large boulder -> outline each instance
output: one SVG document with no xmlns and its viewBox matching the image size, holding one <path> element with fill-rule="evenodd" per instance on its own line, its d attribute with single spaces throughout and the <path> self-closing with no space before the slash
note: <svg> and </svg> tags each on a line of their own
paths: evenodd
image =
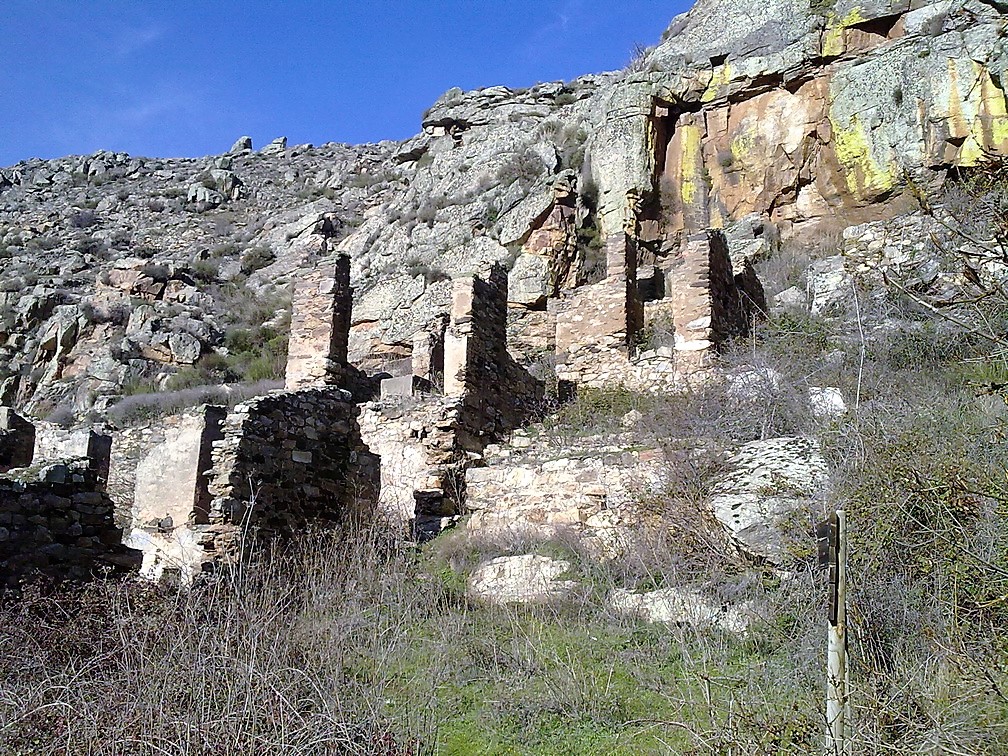
<svg viewBox="0 0 1008 756">
<path fill-rule="evenodd" d="M 570 568 L 570 562 L 533 554 L 499 557 L 480 564 L 470 577 L 468 587 L 470 596 L 488 603 L 502 604 L 507 603 L 541 603 L 569 596 L 578 586 L 577 582 L 560 579 Z"/>
<path fill-rule="evenodd" d="M 716 486 L 710 500 L 712 511 L 739 548 L 750 555 L 775 564 L 783 564 L 795 558 L 807 555 L 814 548 L 813 537 L 815 523 L 825 517 L 824 501 L 829 475 L 827 464 L 815 440 L 802 437 L 783 437 L 751 442 L 743 446 L 728 458 L 729 471 Z"/>
</svg>

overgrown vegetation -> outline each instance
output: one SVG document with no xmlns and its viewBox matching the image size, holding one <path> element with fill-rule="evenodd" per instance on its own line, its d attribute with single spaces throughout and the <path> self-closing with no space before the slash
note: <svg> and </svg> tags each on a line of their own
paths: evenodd
<svg viewBox="0 0 1008 756">
<path fill-rule="evenodd" d="M 254 383 L 234 384 L 200 385 L 184 388 L 159 390 L 151 380 L 140 378 L 129 382 L 124 389 L 124 397 L 106 411 L 108 419 L 119 426 L 123 426 L 146 422 L 168 415 L 176 414 L 203 404 L 231 407 L 247 399 L 262 395 L 283 386 L 282 380 L 264 380 Z"/>
<path fill-rule="evenodd" d="M 797 635 L 817 629 L 784 623 L 746 639 L 651 626 L 612 613 L 602 601 L 614 578 L 583 562 L 576 569 L 594 571 L 592 587 L 575 601 L 533 608 L 484 608 L 470 604 L 461 592 L 452 552 L 469 547 L 450 543 L 426 558 L 399 544 L 386 530 L 372 528 L 332 534 L 319 533 L 281 554 L 214 578 L 188 595 L 127 583 L 98 583 L 82 593 L 33 596 L 4 610 L 0 643 L 0 740 L 7 754 L 91 754 L 100 755 L 285 753 L 386 755 L 425 754 L 628 754 L 718 750 L 744 743 L 762 754 L 813 746 L 818 740 L 813 703 L 817 682 L 781 675 L 792 664 L 787 651 Z M 799 602 L 810 584 L 798 580 L 788 598 Z"/>
</svg>

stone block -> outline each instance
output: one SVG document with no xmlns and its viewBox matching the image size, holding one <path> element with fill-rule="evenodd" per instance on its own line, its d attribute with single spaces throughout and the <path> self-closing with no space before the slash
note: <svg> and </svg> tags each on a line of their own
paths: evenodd
<svg viewBox="0 0 1008 756">
<path fill-rule="evenodd" d="M 87 428 L 65 429 L 50 423 L 40 423 L 36 430 L 33 463 L 38 464 L 78 458 L 87 458 L 91 467 L 96 473 L 98 481 L 104 485 L 109 477 L 113 439 L 111 435 L 97 428 Z"/>
<path fill-rule="evenodd" d="M 35 428 L 32 423 L 9 407 L 0 407 L 0 472 L 5 472 L 14 468 L 29 466 L 32 462 L 34 452 L 35 436 Z"/>
<path fill-rule="evenodd" d="M 403 376 L 383 379 L 381 382 L 381 398 L 402 397 L 415 396 L 425 392 L 430 392 L 433 387 L 430 381 L 424 379 L 414 375 Z"/>
</svg>

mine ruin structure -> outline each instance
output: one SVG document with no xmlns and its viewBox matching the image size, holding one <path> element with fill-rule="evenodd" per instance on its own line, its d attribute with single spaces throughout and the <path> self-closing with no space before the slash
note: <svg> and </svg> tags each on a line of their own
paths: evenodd
<svg viewBox="0 0 1008 756">
<path fill-rule="evenodd" d="M 482 460 L 484 449 L 544 411 L 546 387 L 508 352 L 509 275 L 501 264 L 453 280 L 449 317 L 436 317 L 412 336 L 413 352 L 390 372 L 369 376 L 347 361 L 352 299 L 349 258 L 331 248 L 324 233 L 311 233 L 299 242 L 305 269 L 295 284 L 285 389 L 241 403 L 231 411 L 206 405 L 142 428 L 106 436 L 92 428 L 69 432 L 47 425 L 40 429 L 6 409 L 0 463 L 9 468 L 73 458 L 90 473 L 70 480 L 94 488 L 88 501 L 102 502 L 103 544 L 113 530 L 124 535 L 125 548 L 115 538 L 101 558 L 142 555 L 141 573 L 155 579 L 170 574 L 187 583 L 214 564 L 237 562 L 253 543 L 297 534 L 312 524 L 331 526 L 348 517 L 384 517 L 392 527 L 407 526 L 413 538 L 426 539 L 453 523 L 465 511 L 467 470 Z M 673 264 L 663 269 L 665 297 L 656 300 L 675 328 L 670 346 L 643 350 L 634 338 L 644 326 L 645 307 L 639 295 L 637 266 L 642 234 L 638 203 L 631 196 L 624 228 L 604 241 L 605 271 L 600 282 L 576 285 L 580 264 L 560 235 L 550 247 L 551 283 L 544 310 L 561 361 L 556 376 L 567 392 L 582 386 L 626 385 L 638 390 L 673 390 L 708 367 L 705 356 L 721 339 L 746 327 L 756 299 L 742 294 L 743 280 L 759 291 L 749 268 L 735 274 L 723 234 L 712 230 L 685 239 Z M 563 227 L 574 215 L 563 186 L 540 221 Z M 35 562 L 10 558 L 4 569 Z M 8 549 L 25 542 L 8 537 Z M 65 476 L 52 484 L 63 492 Z M 48 486 L 43 477 L 31 491 Z M 72 491 L 60 501 L 75 501 Z"/>
<path fill-rule="evenodd" d="M 285 388 L 226 409 L 207 406 L 114 431 L 98 427 L 68 431 L 0 407 L 0 585 L 15 584 L 32 569 L 80 574 L 100 568 L 120 569 L 142 556 L 144 575 L 192 578 L 204 568 L 240 559 L 253 535 L 269 540 L 349 516 L 381 517 L 424 539 L 473 509 L 484 521 L 507 516 L 489 505 L 502 499 L 492 446 L 543 411 L 547 382 L 559 398 L 590 387 L 674 392 L 715 377 L 713 356 L 724 341 L 747 331 L 768 306 L 752 265 L 772 254 L 779 240 L 843 234 L 835 255 L 809 265 L 807 289 L 776 294 L 816 315 L 827 312 L 857 283 L 897 275 L 923 291 L 942 276 L 926 245 L 947 223 L 918 212 L 920 195 L 934 191 L 953 169 L 971 169 L 1008 154 L 1002 12 L 985 3 L 835 3 L 822 15 L 797 0 L 775 9 L 753 0 L 700 5 L 675 21 L 661 42 L 631 70 L 513 91 L 502 87 L 445 93 L 424 116 L 423 133 L 398 145 L 326 148 L 326 160 L 344 160 L 337 187 L 373 183 L 384 187 L 352 227 L 334 214 L 264 228 L 261 237 L 283 252 L 282 276 L 295 269 Z M 200 314 L 185 317 L 185 328 L 167 328 L 169 307 L 206 300 L 187 265 L 153 265 L 137 257 L 102 272 L 92 301 L 109 317 L 89 318 L 82 304 L 63 304 L 55 290 L 0 293 L 15 317 L 0 339 L 11 374 L 0 376 L 0 402 L 38 409 L 46 397 L 75 395 L 75 409 L 102 410 L 137 364 L 153 366 L 162 380 L 221 346 Z M 126 156 L 97 155 L 82 161 L 41 161 L 0 176 L 0 189 L 34 202 L 75 173 L 98 177 L 113 169 L 152 183 L 162 173 Z M 280 140 L 251 161 L 249 146 L 213 160 L 212 183 L 186 195 L 200 213 L 256 189 L 225 166 L 251 171 L 302 153 Z M 601 516 L 603 492 L 594 491 L 580 504 L 585 520 Z M 542 501 L 527 504 L 531 522 L 542 515 Z M 121 305 L 129 319 L 116 325 L 111 311 Z M 117 203 L 106 197 L 103 213 L 115 218 Z M 56 231 L 36 213 L 38 233 Z"/>
</svg>

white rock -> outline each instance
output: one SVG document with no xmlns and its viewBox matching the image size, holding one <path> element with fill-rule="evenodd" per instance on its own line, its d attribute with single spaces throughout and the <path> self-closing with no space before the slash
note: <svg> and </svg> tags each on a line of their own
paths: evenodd
<svg viewBox="0 0 1008 756">
<path fill-rule="evenodd" d="M 747 632 L 755 613 L 751 601 L 736 605 L 721 605 L 697 589 L 688 587 L 671 587 L 643 593 L 619 589 L 610 596 L 609 603 L 614 610 L 622 614 L 634 616 L 645 621 L 673 625 L 689 625 L 697 629 L 720 629 L 743 635 Z"/>
<path fill-rule="evenodd" d="M 499 557 L 480 564 L 469 578 L 469 592 L 472 597 L 495 604 L 541 602 L 568 596 L 578 585 L 575 581 L 558 579 L 570 569 L 570 563 L 564 560 L 555 560 L 548 557 L 532 554 Z"/>
<path fill-rule="evenodd" d="M 813 522 L 822 517 L 822 502 L 828 477 L 828 468 L 815 440 L 799 437 L 783 437 L 752 442 L 744 445 L 729 458 L 731 470 L 716 486 L 710 502 L 714 514 L 741 548 L 751 554 L 777 564 L 787 561 L 794 547 L 807 538 Z"/>
<path fill-rule="evenodd" d="M 633 429 L 639 425 L 643 418 L 643 414 L 637 410 L 631 410 L 622 417 L 621 422 L 622 426 L 627 429 Z"/>
<path fill-rule="evenodd" d="M 809 297 L 811 301 L 811 313 L 816 314 L 822 314 L 842 303 L 850 300 L 853 294 L 852 279 L 845 269 L 843 256 L 837 255 L 813 263 L 808 270 L 808 283 Z"/>
<path fill-rule="evenodd" d="M 840 389 L 835 387 L 809 387 L 809 396 L 810 408 L 814 417 L 821 419 L 833 419 L 843 416 L 847 411 L 847 407 Z"/>
<path fill-rule="evenodd" d="M 808 304 L 808 299 L 806 293 L 797 287 L 793 286 L 774 296 L 774 302 L 776 306 L 787 309 L 798 308 L 805 308 Z"/>
<path fill-rule="evenodd" d="M 783 379 L 779 372 L 768 366 L 759 366 L 733 372 L 726 375 L 727 385 L 727 395 L 733 401 L 739 403 L 749 403 L 757 401 L 766 401 L 776 396 L 780 389 Z"/>
</svg>

